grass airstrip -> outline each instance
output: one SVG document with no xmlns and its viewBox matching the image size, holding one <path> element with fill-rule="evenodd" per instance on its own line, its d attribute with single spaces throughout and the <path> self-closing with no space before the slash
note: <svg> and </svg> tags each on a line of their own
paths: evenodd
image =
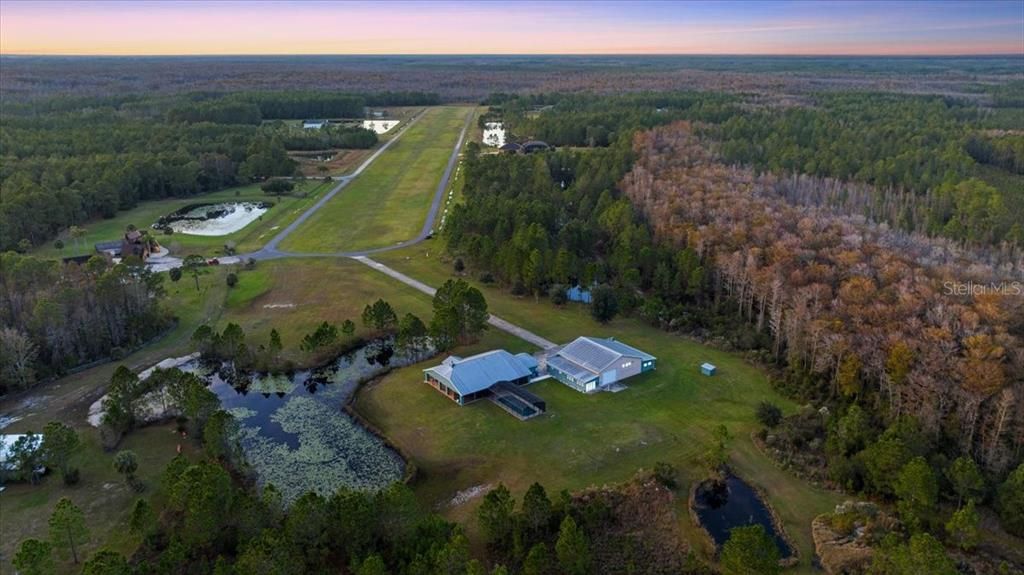
<svg viewBox="0 0 1024 575">
<path fill-rule="evenodd" d="M 469 114 L 474 110 L 470 107 L 439 107 L 427 109 L 384 154 L 281 244 L 281 250 L 297 252 L 329 253 L 389 246 L 415 237 L 420 231 L 449 157 Z"/>
</svg>

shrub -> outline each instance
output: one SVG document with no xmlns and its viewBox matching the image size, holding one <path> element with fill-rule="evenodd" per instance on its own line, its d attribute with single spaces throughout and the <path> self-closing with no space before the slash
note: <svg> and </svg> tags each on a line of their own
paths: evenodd
<svg viewBox="0 0 1024 575">
<path fill-rule="evenodd" d="M 172 282 L 176 282 L 180 280 L 182 276 L 182 271 L 180 267 L 176 267 L 169 270 L 169 276 Z"/>
<path fill-rule="evenodd" d="M 64 247 L 64 242 L 59 239 L 54 242 L 54 248 L 58 250 L 62 250 Z"/>
<path fill-rule="evenodd" d="M 461 273 L 465 270 L 465 266 L 464 261 L 460 258 L 456 258 L 453 264 L 453 268 L 456 273 Z"/>
<path fill-rule="evenodd" d="M 756 417 L 759 422 L 766 427 L 773 428 L 781 422 L 782 418 L 782 413 L 779 407 L 769 402 L 761 401 L 756 409 Z"/>
<path fill-rule="evenodd" d="M 79 482 L 80 478 L 80 472 L 79 468 L 75 467 L 70 467 L 67 471 L 63 477 L 63 481 L 66 486 L 71 486 L 75 485 Z"/>
<path fill-rule="evenodd" d="M 664 462 L 656 462 L 654 466 L 654 476 L 656 480 L 664 486 L 670 489 L 675 489 L 678 485 L 677 481 L 676 470 L 671 464 Z"/>
<path fill-rule="evenodd" d="M 226 282 L 228 287 L 235 287 L 238 282 L 238 276 L 234 273 L 229 273 L 226 277 Z"/>
<path fill-rule="evenodd" d="M 479 281 L 484 284 L 493 284 L 495 280 L 493 275 L 489 272 L 485 272 L 480 275 Z"/>
<path fill-rule="evenodd" d="M 567 302 L 566 289 L 564 285 L 556 284 L 551 287 L 549 291 L 550 302 L 557 306 L 563 305 Z"/>
</svg>

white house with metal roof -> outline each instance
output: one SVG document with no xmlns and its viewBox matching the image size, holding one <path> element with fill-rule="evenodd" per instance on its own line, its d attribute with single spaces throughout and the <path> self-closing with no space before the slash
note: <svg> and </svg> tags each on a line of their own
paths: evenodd
<svg viewBox="0 0 1024 575">
<path fill-rule="evenodd" d="M 656 357 L 612 338 L 599 338 L 582 336 L 548 355 L 546 359 L 547 373 L 572 388 L 585 393 L 600 391 L 624 379 L 643 373 L 654 370 L 656 366 Z"/>
</svg>

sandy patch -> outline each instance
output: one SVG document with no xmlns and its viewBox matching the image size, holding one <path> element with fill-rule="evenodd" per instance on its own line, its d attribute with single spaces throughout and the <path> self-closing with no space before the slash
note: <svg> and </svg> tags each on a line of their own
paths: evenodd
<svg viewBox="0 0 1024 575">
<path fill-rule="evenodd" d="M 163 394 L 163 389 L 158 389 L 142 397 L 139 404 L 139 419 L 145 422 L 165 419 L 165 409 L 167 408 Z M 201 355 L 197 352 L 185 356 L 174 358 L 168 358 L 139 373 L 140 381 L 148 378 L 157 369 L 169 369 L 177 367 L 196 359 Z M 105 394 L 89 406 L 87 422 L 94 427 L 100 427 L 104 413 L 102 404 L 108 395 Z"/>
<path fill-rule="evenodd" d="M 364 120 L 362 124 L 363 128 L 373 131 L 378 134 L 383 134 L 389 131 L 399 124 L 400 120 Z"/>
<path fill-rule="evenodd" d="M 449 507 L 457 507 L 485 494 L 494 487 L 490 484 L 480 484 L 458 492 L 453 496 L 449 502 Z"/>
<path fill-rule="evenodd" d="M 486 122 L 483 131 L 483 143 L 488 146 L 497 147 L 503 146 L 506 142 L 506 132 L 501 122 Z"/>
</svg>

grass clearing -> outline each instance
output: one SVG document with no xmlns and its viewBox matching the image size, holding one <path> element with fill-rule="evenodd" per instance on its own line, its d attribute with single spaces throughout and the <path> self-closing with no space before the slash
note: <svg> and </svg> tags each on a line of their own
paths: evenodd
<svg viewBox="0 0 1024 575">
<path fill-rule="evenodd" d="M 625 393 L 583 395 L 551 379 L 530 387 L 547 401 L 549 413 L 526 422 L 517 421 L 486 401 L 460 408 L 421 382 L 423 364 L 394 372 L 359 393 L 357 409 L 415 459 L 422 473 L 416 487 L 426 504 L 444 506 L 454 493 L 476 485 L 504 483 L 520 496 L 534 480 L 543 483 L 549 492 L 626 481 L 640 468 L 651 468 L 658 460 L 674 464 L 681 474 L 680 505 L 685 518 L 685 497 L 691 484 L 705 476 L 700 460 L 716 425 L 725 424 L 732 434 L 731 463 L 739 475 L 765 491 L 801 555 L 801 570 L 809 570 L 813 549 L 810 520 L 842 500 L 841 495 L 817 489 L 782 470 L 758 451 L 749 437 L 758 427 L 753 414 L 759 401 L 771 401 L 791 413 L 797 406 L 774 390 L 763 371 L 734 354 L 719 351 L 683 337 L 673 336 L 631 318 L 620 318 L 603 327 L 592 320 L 585 305 L 556 308 L 543 300 L 516 297 L 466 278 L 483 290 L 491 312 L 561 344 L 580 335 L 613 336 L 659 357 L 657 371 L 630 379 Z M 376 256 L 377 260 L 436 287 L 452 276 L 450 264 L 438 256 L 441 244 L 425 244 Z M 454 519 L 472 520 L 479 498 L 468 505 L 444 511 Z M 719 366 L 719 374 L 712 378 L 701 376 L 698 366 L 706 360 Z M 695 528 L 684 528 L 695 548 L 701 546 Z"/>
<path fill-rule="evenodd" d="M 255 270 L 238 272 L 239 283 L 227 293 L 227 309 L 216 326 L 220 330 L 229 322 L 238 323 L 245 331 L 250 349 L 269 342 L 270 329 L 278 329 L 284 345 L 284 357 L 302 364 L 317 363 L 315 359 L 297 349 L 302 337 L 324 321 L 339 325 L 348 318 L 357 324 L 356 337 L 371 335 L 361 324 L 361 314 L 365 306 L 381 297 L 389 302 L 400 317 L 412 312 L 428 323 L 432 312 L 430 297 L 352 260 L 333 258 L 273 260 L 259 263 Z"/>
<path fill-rule="evenodd" d="M 91 541 L 79 550 L 80 557 L 86 557 L 103 546 L 127 554 L 131 554 L 140 542 L 128 529 L 128 517 L 136 499 L 150 496 L 158 487 L 160 476 L 169 461 L 176 455 L 179 443 L 187 457 L 194 453 L 193 445 L 177 433 L 174 423 L 140 429 L 127 436 L 118 449 L 131 449 L 138 457 L 138 477 L 147 489 L 142 493 L 136 493 L 113 468 L 114 453 L 103 452 L 98 432 L 91 428 L 78 429 L 83 445 L 72 464 L 80 469 L 81 479 L 76 486 L 66 487 L 57 473 L 49 473 L 39 485 L 11 484 L 0 497 L 2 509 L 0 525 L 0 573 L 14 573 L 10 561 L 22 540 L 28 538 L 49 539 L 48 518 L 60 497 L 68 497 L 82 510 L 91 533 Z M 58 559 L 58 573 L 78 573 L 82 566 Z"/>
<path fill-rule="evenodd" d="M 469 107 L 447 106 L 431 108 L 364 172 L 315 214 L 281 244 L 281 250 L 298 252 L 327 253 L 388 246 L 415 237 L 421 229 L 438 183 L 442 176 L 445 166 L 464 123 Z"/>
<path fill-rule="evenodd" d="M 225 243 L 234 242 L 239 253 L 254 251 L 267 243 L 280 228 L 284 228 L 337 183 L 318 180 L 296 181 L 295 196 L 283 196 L 280 200 L 263 192 L 258 183 L 190 197 L 141 202 L 137 207 L 119 213 L 113 218 L 95 220 L 82 225 L 88 232 L 77 242 L 69 238 L 63 238 L 64 248 L 58 251 L 52 243 L 38 248 L 33 254 L 43 257 L 65 257 L 94 253 L 94 243 L 120 239 L 129 223 L 143 229 L 150 229 L 157 241 L 176 255 L 199 253 L 207 256 L 222 255 Z M 160 217 L 192 204 L 227 202 L 232 201 L 266 201 L 276 203 L 266 214 L 239 231 L 221 236 L 203 236 L 184 234 L 165 235 L 149 228 Z"/>
</svg>

